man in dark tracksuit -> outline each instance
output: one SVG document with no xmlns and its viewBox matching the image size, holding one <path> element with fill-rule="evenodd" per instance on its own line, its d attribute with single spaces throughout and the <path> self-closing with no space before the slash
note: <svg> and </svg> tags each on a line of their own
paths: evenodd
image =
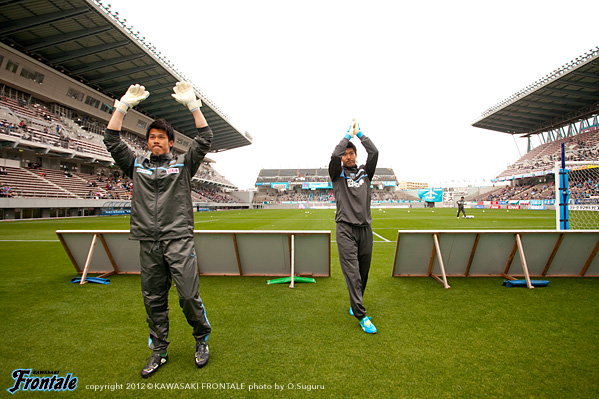
<svg viewBox="0 0 599 399">
<path fill-rule="evenodd" d="M 146 136 L 149 152 L 137 157 L 119 136 L 124 116 L 129 108 L 143 101 L 149 94 L 143 86 L 132 85 L 123 97 L 115 102 L 115 110 L 106 129 L 104 141 L 116 163 L 126 175 L 133 179 L 133 192 L 130 225 L 130 239 L 140 241 L 141 284 L 150 336 L 149 346 L 154 352 L 141 373 L 142 377 L 148 377 L 168 360 L 167 352 L 169 327 L 168 310 L 168 293 L 173 279 L 177 289 L 180 305 L 188 322 L 193 328 L 193 335 L 196 341 L 195 361 L 198 367 L 202 367 L 207 363 L 209 356 L 207 340 L 211 330 L 199 292 L 199 281 L 193 237 L 194 224 L 191 194 L 191 180 L 211 146 L 213 134 L 200 110 L 201 102 L 197 100 L 190 84 L 186 82 L 179 82 L 174 89 L 173 97 L 183 104 L 187 105 L 193 116 L 198 130 L 187 153 L 175 157 L 170 151 L 174 143 L 174 131 L 166 121 L 159 119 L 149 125 Z"/>
<path fill-rule="evenodd" d="M 458 219 L 460 215 L 460 212 L 462 212 L 464 217 L 466 217 L 466 215 L 464 207 L 465 201 L 463 195 L 459 201 L 457 201 L 458 208 L 457 217 Z"/>
<path fill-rule="evenodd" d="M 345 136 L 339 143 L 332 154 L 329 166 L 329 173 L 333 186 L 336 204 L 336 239 L 340 263 L 349 293 L 350 302 L 351 306 L 349 312 L 358 319 L 363 330 L 368 333 L 376 333 L 376 328 L 367 316 L 362 301 L 368 278 L 372 254 L 373 238 L 371 224 L 372 220 L 370 211 L 371 193 L 371 181 L 374 175 L 378 159 L 378 150 L 369 138 L 363 135 L 358 126 L 354 123 Z M 359 167 L 356 166 L 356 147 L 349 140 L 357 135 L 368 154 L 366 164 Z"/>
</svg>

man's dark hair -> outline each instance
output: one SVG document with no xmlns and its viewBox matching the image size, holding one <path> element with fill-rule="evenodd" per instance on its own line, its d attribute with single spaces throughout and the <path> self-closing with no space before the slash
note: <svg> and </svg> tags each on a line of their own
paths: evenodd
<svg viewBox="0 0 599 399">
<path fill-rule="evenodd" d="M 169 141 L 174 141 L 174 130 L 166 120 L 162 119 L 157 119 L 150 124 L 147 129 L 146 136 L 146 142 L 149 138 L 150 132 L 153 129 L 161 130 L 166 132 Z"/>
<path fill-rule="evenodd" d="M 355 145 L 351 142 L 348 142 L 346 149 L 349 148 L 353 149 L 356 154 L 357 154 L 357 149 Z"/>
</svg>

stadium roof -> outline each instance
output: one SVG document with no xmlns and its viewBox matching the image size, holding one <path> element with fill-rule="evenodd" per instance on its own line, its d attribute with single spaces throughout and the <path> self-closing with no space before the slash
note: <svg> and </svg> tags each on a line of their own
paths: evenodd
<svg viewBox="0 0 599 399">
<path fill-rule="evenodd" d="M 196 131 L 194 123 L 187 110 L 171 98 L 172 88 L 178 80 L 187 80 L 183 74 L 153 46 L 126 24 L 126 20 L 110 10 L 110 6 L 91 0 L 0 0 L 0 40 L 27 55 L 113 98 L 121 98 L 131 83 L 143 84 L 152 95 L 135 109 L 153 118 L 163 118 L 169 121 L 177 131 L 188 135 Z M 196 93 L 203 101 L 202 111 L 214 133 L 212 151 L 221 151 L 251 144 L 253 139 L 247 132 L 243 133 L 233 127 L 224 113 L 194 86 Z"/>
<path fill-rule="evenodd" d="M 512 134 L 524 134 L 528 136 L 553 130 L 588 118 L 599 113 L 599 47 L 593 49 L 516 93 L 507 99 L 483 112 L 480 118 L 473 122 L 471 126 Z"/>
</svg>

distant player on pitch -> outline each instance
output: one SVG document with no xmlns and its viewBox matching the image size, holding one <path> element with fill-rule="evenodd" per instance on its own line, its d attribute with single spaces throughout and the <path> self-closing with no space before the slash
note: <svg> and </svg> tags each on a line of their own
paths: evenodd
<svg viewBox="0 0 599 399">
<path fill-rule="evenodd" d="M 457 201 L 458 208 L 457 217 L 459 220 L 460 212 L 463 213 L 463 218 L 467 217 L 464 209 L 465 201 L 463 195 L 459 201 Z"/>
<path fill-rule="evenodd" d="M 167 353 L 169 326 L 168 292 L 174 280 L 179 297 L 179 303 L 188 322 L 193 329 L 192 334 L 196 341 L 195 360 L 197 367 L 202 367 L 208 362 L 209 356 L 207 340 L 211 330 L 199 292 L 199 281 L 193 237 L 194 224 L 191 194 L 191 180 L 210 148 L 213 134 L 200 110 L 201 102 L 195 95 L 191 84 L 179 81 L 174 88 L 174 99 L 187 107 L 192 113 L 197 131 L 186 154 L 175 156 L 171 152 L 175 137 L 173 128 L 164 119 L 159 119 L 150 124 L 145 135 L 149 152 L 137 157 L 120 137 L 123 119 L 128 110 L 147 98 L 149 94 L 142 85 L 132 85 L 121 99 L 115 101 L 115 109 L 105 131 L 104 141 L 116 163 L 126 175 L 133 179 L 133 194 L 131 207 L 130 238 L 140 242 L 141 286 L 146 311 L 150 337 L 149 345 L 153 352 L 147 364 L 141 371 L 141 376 L 147 378 L 158 370 L 168 359 Z"/>
<path fill-rule="evenodd" d="M 371 181 L 374 175 L 378 159 L 378 151 L 373 142 L 361 132 L 359 125 L 354 120 L 347 133 L 335 148 L 332 154 L 329 166 L 329 173 L 333 186 L 336 204 L 336 239 L 340 263 L 349 293 L 350 305 L 349 313 L 357 318 L 360 322 L 361 328 L 367 333 L 376 333 L 377 329 L 368 317 L 362 302 L 367 282 L 371 262 L 373 242 L 373 235 L 371 225 L 372 220 L 370 211 L 371 197 Z M 349 140 L 357 136 L 368 153 L 366 164 L 359 167 L 356 164 L 357 151 L 355 145 Z"/>
</svg>

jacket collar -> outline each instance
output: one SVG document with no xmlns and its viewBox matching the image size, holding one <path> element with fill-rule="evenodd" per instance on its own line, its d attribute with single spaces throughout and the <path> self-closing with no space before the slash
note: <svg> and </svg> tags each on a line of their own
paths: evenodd
<svg viewBox="0 0 599 399">
<path fill-rule="evenodd" d="M 169 161 L 174 158 L 171 152 L 157 156 L 153 155 L 152 155 L 150 151 L 148 154 L 150 162 L 156 163 L 160 163 L 164 162 Z"/>
</svg>

